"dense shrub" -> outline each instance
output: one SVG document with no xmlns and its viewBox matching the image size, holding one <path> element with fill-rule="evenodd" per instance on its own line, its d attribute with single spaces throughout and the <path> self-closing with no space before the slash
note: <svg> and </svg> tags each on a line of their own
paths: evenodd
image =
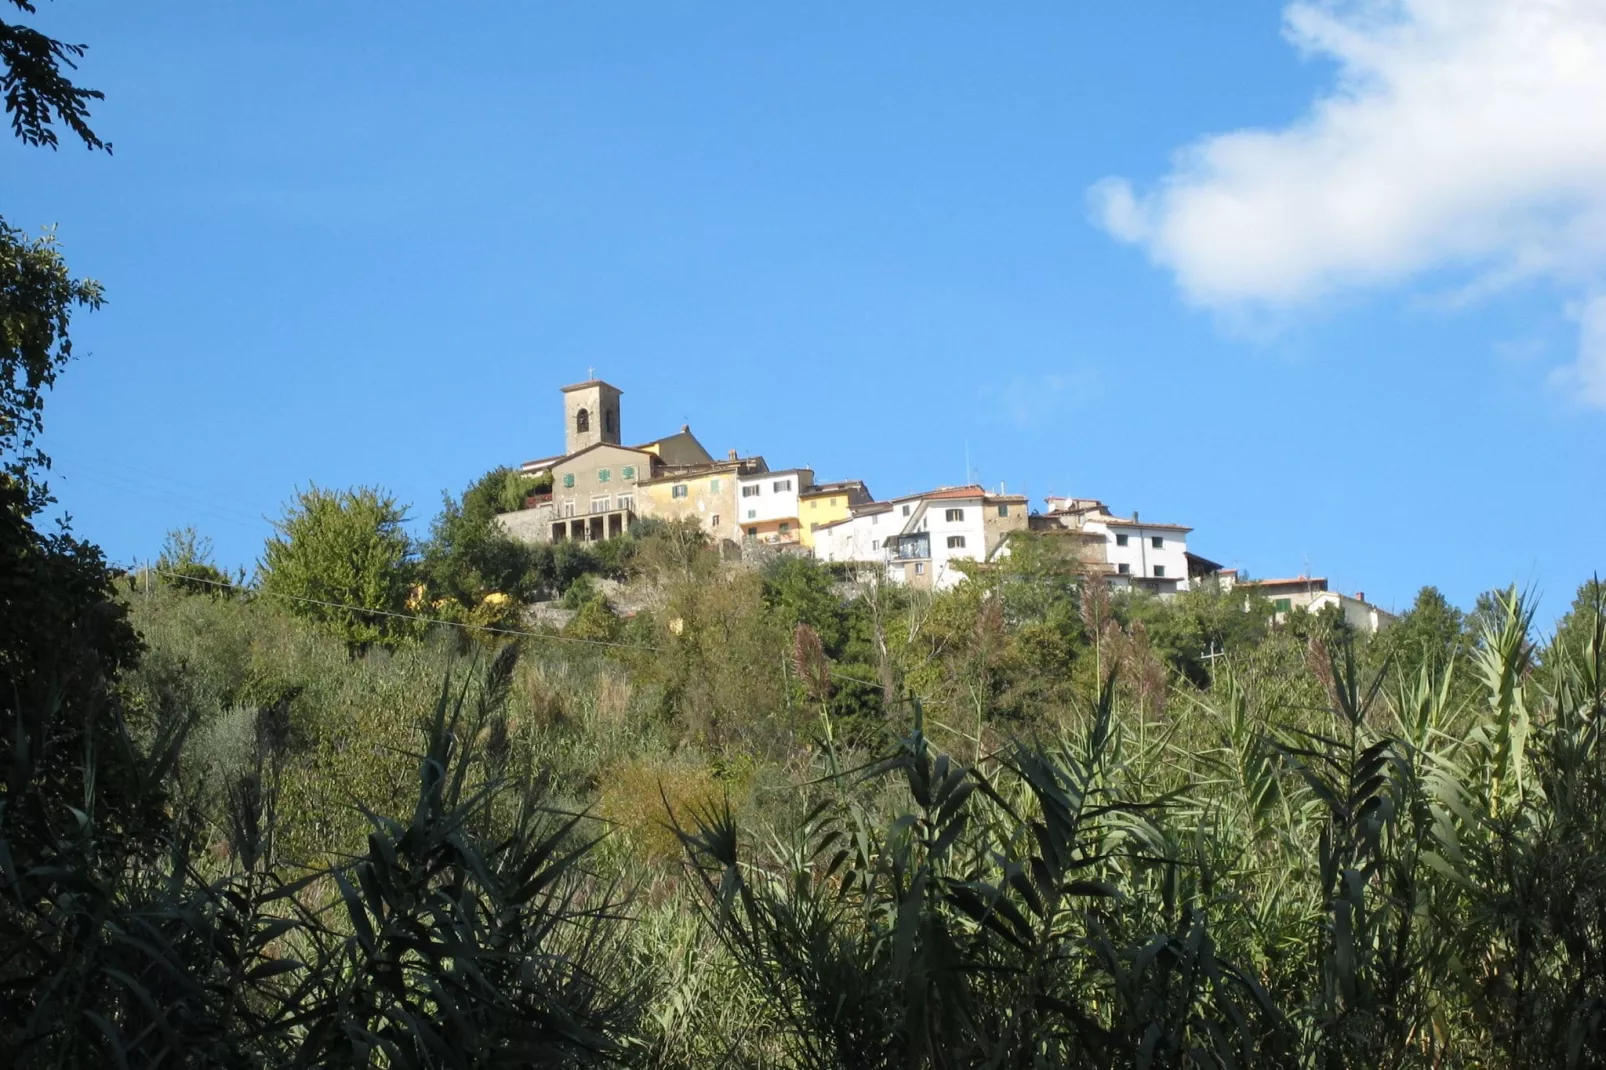
<svg viewBox="0 0 1606 1070">
<path fill-rule="evenodd" d="M 289 611 L 319 623 L 355 651 L 377 644 L 395 643 L 416 631 L 416 625 L 405 617 L 412 578 L 413 544 L 404 529 L 405 511 L 390 495 L 371 487 L 333 492 L 313 486 L 299 493 L 275 526 L 276 534 L 267 541 L 259 568 L 259 589 L 281 600 Z"/>
</svg>

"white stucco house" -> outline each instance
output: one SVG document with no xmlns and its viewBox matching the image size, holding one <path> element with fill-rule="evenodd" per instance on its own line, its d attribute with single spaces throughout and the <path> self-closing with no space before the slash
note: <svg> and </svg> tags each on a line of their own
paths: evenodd
<svg viewBox="0 0 1606 1070">
<path fill-rule="evenodd" d="M 1193 529 L 1182 525 L 1144 521 L 1135 513 L 1129 518 L 1113 515 L 1103 503 L 1095 499 L 1051 497 L 1047 499 L 1048 510 L 1043 519 L 1103 540 L 1110 585 L 1117 587 L 1129 587 L 1166 595 L 1190 589 L 1190 558 L 1187 548 L 1187 536 Z"/>
<path fill-rule="evenodd" d="M 873 563 L 884 569 L 890 581 L 915 587 L 939 590 L 955 586 L 965 577 L 955 561 L 989 562 L 1007 551 L 1008 534 L 1027 528 L 1027 501 L 1023 496 L 989 492 L 979 486 L 951 487 L 855 507 L 850 518 L 821 526 L 814 532 L 816 556 L 827 561 Z"/>
<path fill-rule="evenodd" d="M 745 538 L 772 545 L 794 545 L 800 542 L 800 494 L 813 486 L 814 478 L 812 470 L 807 468 L 793 468 L 740 476 L 737 480 L 737 521 Z"/>
<path fill-rule="evenodd" d="M 902 523 L 895 520 L 892 504 L 883 502 L 872 502 L 852 507 L 848 518 L 818 525 L 814 532 L 815 552 L 818 559 L 836 562 L 885 563 L 887 554 L 882 544 L 889 537 L 898 533 Z"/>
</svg>

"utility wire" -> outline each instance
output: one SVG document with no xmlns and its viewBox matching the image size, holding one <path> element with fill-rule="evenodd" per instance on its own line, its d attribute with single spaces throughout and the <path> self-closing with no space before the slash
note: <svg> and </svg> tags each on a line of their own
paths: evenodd
<svg viewBox="0 0 1606 1070">
<path fill-rule="evenodd" d="M 329 608 L 343 609 L 353 612 L 448 626 L 502 635 L 624 649 L 663 652 L 662 648 L 558 635 L 467 623 L 379 609 L 366 608 L 277 592 L 265 591 L 246 585 L 191 576 L 149 566 L 148 572 L 186 581 L 248 592 L 260 596 L 274 597 Z"/>
<path fill-rule="evenodd" d="M 70 485 L 85 481 L 137 497 L 148 498 L 153 495 L 163 497 L 215 519 L 244 526 L 259 527 L 268 521 L 262 517 L 250 518 L 245 514 L 215 503 L 208 498 L 191 492 L 150 482 L 140 483 L 141 478 L 110 470 L 97 471 L 72 457 L 65 457 L 52 467 L 52 474 Z"/>
</svg>

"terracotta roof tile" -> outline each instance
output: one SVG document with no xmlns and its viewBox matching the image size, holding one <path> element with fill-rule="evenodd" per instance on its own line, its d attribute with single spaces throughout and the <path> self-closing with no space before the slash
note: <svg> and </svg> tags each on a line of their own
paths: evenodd
<svg viewBox="0 0 1606 1070">
<path fill-rule="evenodd" d="M 1276 578 L 1239 581 L 1236 586 L 1254 587 L 1259 586 L 1308 585 L 1318 589 L 1324 589 L 1327 582 L 1325 577 L 1293 577 L 1291 578 Z"/>
<path fill-rule="evenodd" d="M 945 487 L 926 492 L 901 496 L 891 500 L 898 503 L 916 500 L 948 500 L 964 498 L 979 498 L 987 496 L 987 492 L 981 487 L 977 485 Z"/>
</svg>

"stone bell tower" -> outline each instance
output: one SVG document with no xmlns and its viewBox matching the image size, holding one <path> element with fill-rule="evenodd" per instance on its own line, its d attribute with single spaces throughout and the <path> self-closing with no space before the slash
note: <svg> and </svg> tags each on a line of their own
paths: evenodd
<svg viewBox="0 0 1606 1070">
<path fill-rule="evenodd" d="M 604 443 L 617 445 L 621 443 L 620 410 L 620 390 L 601 380 L 594 379 L 563 387 L 565 431 L 565 454 L 572 454 L 593 445 Z"/>
</svg>

